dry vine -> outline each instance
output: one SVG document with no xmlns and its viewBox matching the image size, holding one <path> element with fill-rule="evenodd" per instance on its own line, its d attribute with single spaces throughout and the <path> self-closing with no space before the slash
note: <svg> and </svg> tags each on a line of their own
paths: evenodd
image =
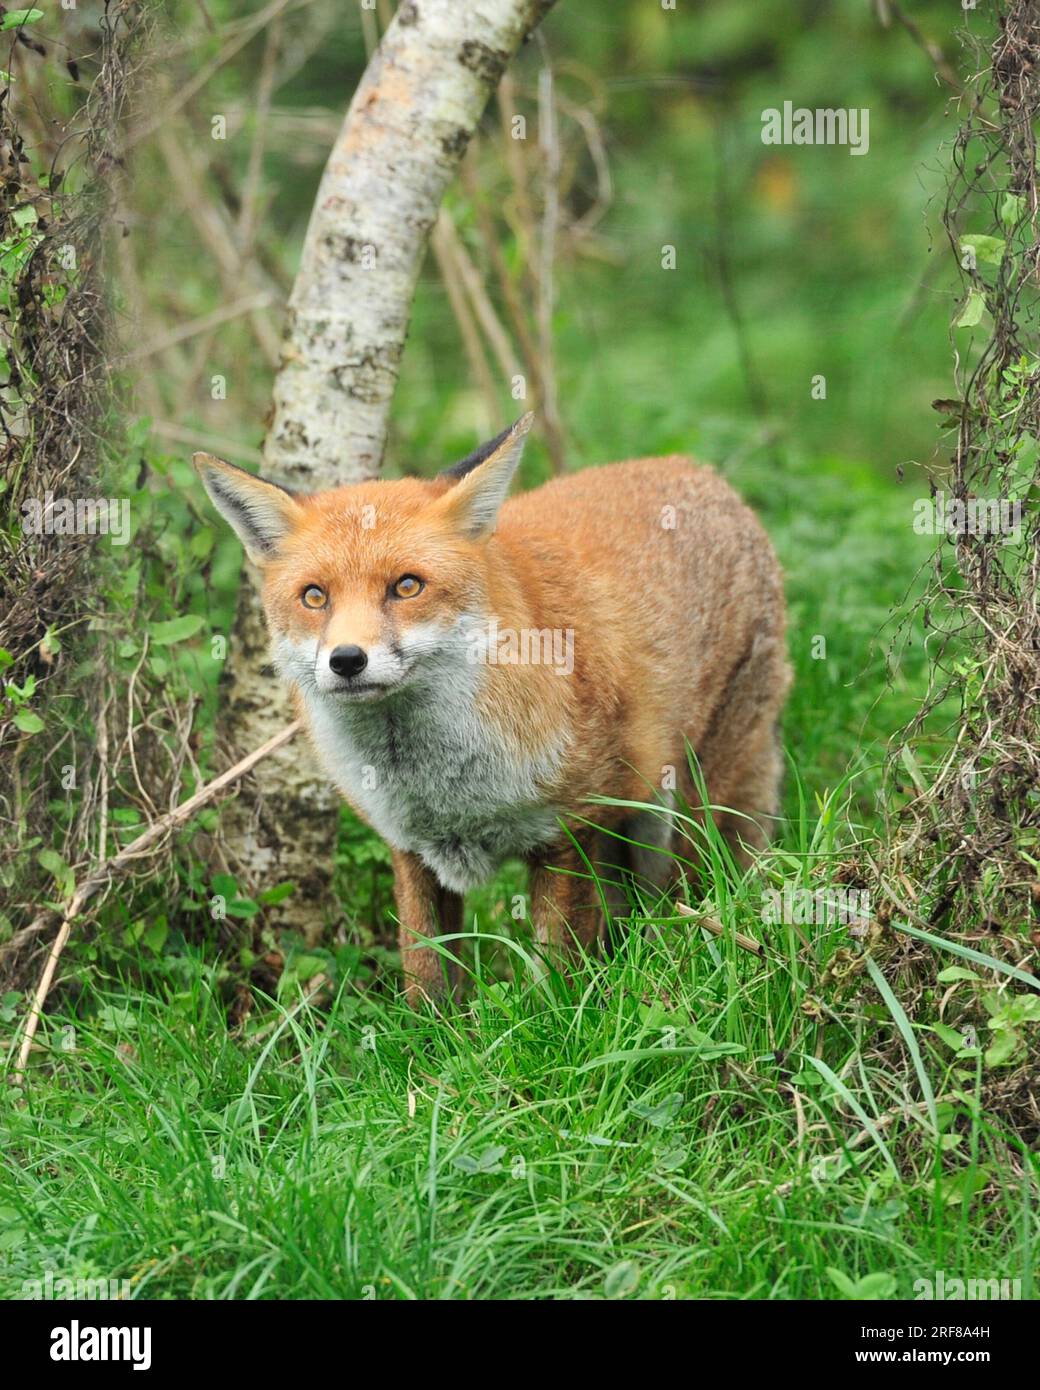
<svg viewBox="0 0 1040 1390">
<path fill-rule="evenodd" d="M 120 732 L 105 679 L 91 668 L 96 639 L 86 631 L 97 610 L 93 534 L 67 534 L 46 525 L 48 500 L 97 498 L 102 486 L 106 431 L 112 409 L 108 310 L 103 269 L 117 137 L 148 17 L 134 4 L 109 3 L 98 16 L 71 16 L 61 41 L 42 43 L 23 28 L 7 31 L 12 47 L 0 57 L 6 84 L 0 92 L 0 441 L 4 512 L 0 534 L 0 759 L 4 770 L 0 786 L 0 942 L 55 889 L 37 848 L 54 844 L 56 820 L 52 801 L 61 791 L 62 768 L 74 767 L 82 794 L 79 813 L 61 832 L 60 860 L 74 866 L 104 855 L 106 788 L 112 777 L 107 738 Z M 79 716 L 66 714 L 79 701 Z"/>
<path fill-rule="evenodd" d="M 978 74 L 961 100 L 967 109 L 952 148 L 952 172 L 943 221 L 961 273 L 962 292 L 953 329 L 956 399 L 937 401 L 953 451 L 930 479 L 933 504 L 946 532 L 938 544 L 921 610 L 930 653 L 930 686 L 922 708 L 898 741 L 894 771 L 910 793 L 895 812 L 880 874 L 888 892 L 881 922 L 901 918 L 949 939 L 955 939 L 1036 974 L 1040 939 L 1040 615 L 1038 599 L 1040 525 L 1033 500 L 1040 477 L 1040 206 L 1035 129 L 1040 115 L 1040 13 L 1034 0 L 1010 0 L 997 6 L 998 33 L 987 54 L 976 36 L 964 35 L 969 61 Z M 1040 1116 L 1028 1051 L 992 1068 L 994 1106 L 1033 1131 Z M 890 964 L 899 968 L 904 1000 L 916 1011 L 923 984 L 931 979 L 918 946 L 910 942 Z M 978 1000 L 965 994 L 965 1022 Z"/>
</svg>

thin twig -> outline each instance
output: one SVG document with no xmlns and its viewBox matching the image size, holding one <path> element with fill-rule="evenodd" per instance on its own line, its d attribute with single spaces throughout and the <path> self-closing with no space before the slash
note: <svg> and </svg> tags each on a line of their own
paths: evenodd
<svg viewBox="0 0 1040 1390">
<path fill-rule="evenodd" d="M 431 244 L 471 369 L 484 397 L 488 414 L 487 429 L 494 430 L 499 412 L 498 398 L 493 376 L 465 292 L 460 271 L 447 228 L 446 215 L 443 209 L 439 213 L 431 238 Z"/>
<path fill-rule="evenodd" d="M 257 92 L 254 119 L 254 131 L 242 196 L 237 228 L 237 235 L 240 252 L 244 258 L 250 254 L 255 234 L 257 205 L 260 194 L 263 159 L 281 35 L 281 15 L 276 15 L 268 29 Z"/>
<path fill-rule="evenodd" d="M 127 360 L 134 362 L 142 360 L 230 321 L 244 314 L 265 308 L 277 302 L 278 296 L 274 290 L 258 290 L 251 294 L 224 305 L 204 315 L 165 332 L 132 353 Z"/>
<path fill-rule="evenodd" d="M 255 765 L 291 740 L 301 728 L 302 721 L 298 720 L 284 728 L 265 743 L 200 789 L 175 809 L 156 820 L 140 835 L 108 860 L 100 864 L 75 890 L 65 911 L 61 925 L 49 953 L 26 1020 L 17 1062 L 12 1078 L 13 1084 L 21 1084 L 44 1004 L 52 984 L 58 961 L 71 933 L 73 922 L 89 898 L 168 832 L 189 820 L 194 813 L 251 770 Z M 27 931 L 30 936 L 43 927 L 51 913 L 41 914 Z"/>
<path fill-rule="evenodd" d="M 539 75 L 538 94 L 539 148 L 543 163 L 543 210 L 537 279 L 539 289 L 537 314 L 540 353 L 543 369 L 541 411 L 554 471 L 561 474 L 564 470 L 563 433 L 558 408 L 555 375 L 552 324 L 555 302 L 554 264 L 559 220 L 559 180 L 561 160 L 556 114 L 554 80 L 544 37 L 539 33 L 538 37 L 543 51 L 543 66 Z"/>
<path fill-rule="evenodd" d="M 717 937 L 732 938 L 739 947 L 761 957 L 765 949 L 762 943 L 739 932 L 730 932 L 725 926 L 712 917 L 677 900 L 674 905 L 680 914 L 696 919 L 697 925 L 701 926 Z"/>
<path fill-rule="evenodd" d="M 446 209 L 442 208 L 438 221 L 445 247 L 450 251 L 478 322 L 488 340 L 507 385 L 520 368 L 515 350 L 487 292 L 482 277 L 460 237 L 453 219 Z"/>
<path fill-rule="evenodd" d="M 261 463 L 261 454 L 259 450 L 228 438 L 194 430 L 163 419 L 157 419 L 152 422 L 152 432 L 157 435 L 204 450 L 221 454 L 232 454 L 236 460 Z"/>
</svg>

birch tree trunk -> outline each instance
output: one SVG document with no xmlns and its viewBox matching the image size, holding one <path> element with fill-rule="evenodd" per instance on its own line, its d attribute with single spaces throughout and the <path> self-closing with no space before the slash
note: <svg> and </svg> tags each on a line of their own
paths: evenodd
<svg viewBox="0 0 1040 1390">
<path fill-rule="evenodd" d="M 403 0 L 355 93 L 322 177 L 289 304 L 282 359 L 274 384 L 274 414 L 264 447 L 264 475 L 304 492 L 375 476 L 381 465 L 390 407 L 426 244 L 447 186 L 509 60 L 552 5 L 553 0 Z M 269 759 L 226 812 L 223 825 L 241 882 L 250 889 L 291 879 L 297 891 L 264 919 L 278 927 L 292 927 L 314 942 L 335 912 L 329 889 L 337 837 L 338 801 L 319 774 L 301 740 Z M 271 672 L 255 574 L 243 588 L 225 675 L 225 728 L 235 757 L 261 745 L 293 716 Z"/>
</svg>

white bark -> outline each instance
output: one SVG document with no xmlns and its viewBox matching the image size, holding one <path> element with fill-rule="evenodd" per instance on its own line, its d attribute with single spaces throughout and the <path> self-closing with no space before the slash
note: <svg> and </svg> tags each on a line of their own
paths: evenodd
<svg viewBox="0 0 1040 1390">
<path fill-rule="evenodd" d="M 404 0 L 360 83 L 325 170 L 307 233 L 300 269 L 290 301 L 284 359 L 275 386 L 275 415 L 265 446 L 265 460 L 274 478 L 317 488 L 376 474 L 382 458 L 389 409 L 407 330 L 415 285 L 443 194 L 507 62 L 553 0 Z"/>
<path fill-rule="evenodd" d="M 363 77 L 327 163 L 311 218 L 289 307 L 282 361 L 274 386 L 274 415 L 264 448 L 264 474 L 297 490 L 314 490 L 375 475 L 379 468 L 416 283 L 441 200 L 505 66 L 554 0 L 403 0 Z M 337 799 L 302 749 L 292 748 L 272 758 L 225 815 L 223 824 L 241 881 L 250 888 L 292 879 L 298 890 L 277 909 L 264 911 L 267 924 L 293 928 L 315 941 L 334 912 L 329 889 L 336 843 Z M 227 670 L 225 724 L 233 750 L 246 751 L 265 743 L 293 714 L 270 672 L 262 673 L 266 640 L 255 584 L 244 585 Z"/>
</svg>

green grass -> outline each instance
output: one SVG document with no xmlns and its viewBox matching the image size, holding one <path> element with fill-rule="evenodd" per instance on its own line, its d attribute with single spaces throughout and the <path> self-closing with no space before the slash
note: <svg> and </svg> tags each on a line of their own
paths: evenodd
<svg viewBox="0 0 1040 1390">
<path fill-rule="evenodd" d="M 679 450 L 715 463 L 762 515 L 785 565 L 795 679 L 783 727 L 790 766 L 781 839 L 755 875 L 736 880 L 712 843 L 705 878 L 689 874 L 688 902 L 709 898 L 728 935 L 715 938 L 664 904 L 639 903 L 632 932 L 612 960 L 587 962 L 569 979 L 539 967 L 512 905 L 526 885 L 514 864 L 468 900 L 468 1002 L 442 1019 L 411 1015 L 397 999 L 386 847 L 345 814 L 338 864 L 344 933 L 316 952 L 265 939 L 287 957 L 276 998 L 262 993 L 254 952 L 263 912 L 214 926 L 205 908 L 215 867 L 183 837 L 170 876 L 124 883 L 71 940 L 23 1091 L 0 1090 L 0 1297 L 44 1276 L 129 1280 L 132 1297 L 259 1298 L 772 1298 L 913 1297 L 916 1278 L 1018 1278 L 1031 1298 L 1037 1233 L 1037 1163 L 978 1104 L 985 1061 L 934 1030 L 950 964 L 1003 984 L 976 959 L 936 954 L 935 978 L 910 1023 L 894 980 L 888 997 L 865 968 L 841 991 L 833 977 L 856 959 L 844 927 L 771 928 L 761 920 L 765 884 L 820 884 L 878 828 L 884 746 L 918 704 L 926 675 L 921 629 L 899 615 L 932 545 L 912 532 L 912 499 L 928 490 L 914 462 L 935 449 L 934 397 L 949 396 L 950 270 L 930 251 L 942 189 L 943 106 L 920 50 L 852 0 L 821 7 L 768 4 L 706 6 L 692 26 L 649 6 L 601 23 L 560 5 L 547 30 L 556 49 L 600 76 L 616 198 L 601 227 L 607 256 L 561 262 L 554 336 L 571 467 Z M 242 552 L 205 506 L 183 448 L 163 455 L 142 420 L 131 429 L 109 493 L 136 497 L 133 554 L 116 554 L 100 601 L 117 676 L 130 681 L 148 624 L 196 614 L 198 635 L 148 654 L 142 676 L 179 707 L 195 696 L 198 766 L 212 770 L 219 697 L 210 637 L 231 631 Z M 433 470 L 471 449 L 484 409 L 469 379 L 443 287 L 432 272 L 421 279 L 394 409 L 389 468 Z M 146 295 L 174 324 L 211 311 L 221 292 L 153 158 L 140 150 L 135 173 L 153 250 L 141 266 Z M 864 161 L 839 150 L 765 151 L 759 113 L 782 93 L 827 106 L 850 43 L 858 62 L 839 104 L 870 102 L 874 145 Z M 256 445 L 271 384 L 243 320 L 217 331 L 206 369 L 230 373 L 229 398 L 192 404 L 183 424 Z M 265 168 L 273 253 L 290 279 L 324 152 L 293 137 L 276 145 Z M 279 102 L 342 106 L 344 72 L 363 61 L 359 32 L 340 25 Z M 724 245 L 767 410 L 756 417 L 717 261 Z M 214 111 L 250 101 L 257 53 L 250 48 L 209 86 Z M 480 170 L 491 203 L 511 186 L 489 143 Z M 54 800 L 56 842 L 81 809 L 75 795 Z M 547 457 L 536 441 L 524 463 L 525 486 L 547 476 Z M 456 188 L 449 201 L 474 251 L 470 200 Z M 947 11 L 931 2 L 919 17 L 928 33 L 947 34 Z M 12 1048 L 26 999 L 0 1001 Z M 304 1003 L 315 968 L 332 977 L 331 992 Z M 180 380 L 179 349 L 156 369 L 160 384 Z M 733 931 L 765 942 L 762 959 L 738 947 Z M 732 206 L 727 225 L 717 213 L 722 171 Z M 661 270 L 662 244 L 676 244 L 678 272 Z M 809 394 L 816 373 L 827 376 L 826 400 Z M 244 167 L 249 145 L 240 139 L 227 156 Z"/>
<path fill-rule="evenodd" d="M 83 996 L 81 1009 L 47 1018 L 50 1054 L 32 1069 L 21 1106 L 7 1104 L 0 1126 L 5 1174 L 0 1223 L 0 1296 L 18 1297 L 27 1278 L 126 1278 L 134 1297 L 249 1298 L 835 1298 L 857 1294 L 912 1297 L 916 1278 L 1018 1278 L 1030 1298 L 1037 1231 L 1036 1179 L 1026 1155 L 995 1132 L 976 1102 L 981 1067 L 920 1028 L 903 1065 L 892 1045 L 910 1029 L 903 1013 L 856 1002 L 836 1010 L 821 1001 L 820 973 L 849 939 L 843 925 L 763 927 L 762 882 L 818 881 L 848 830 L 835 797 L 791 827 L 757 874 L 735 876 L 715 835 L 697 840 L 705 868 L 687 873 L 690 902 L 709 898 L 720 921 L 765 943 L 761 958 L 677 915 L 669 903 L 639 903 L 633 929 L 611 960 L 586 961 L 570 976 L 540 961 L 522 927 L 506 947 L 475 911 L 467 945 L 469 1000 L 442 1018 L 411 1014 L 391 992 L 348 982 L 321 1008 L 298 998 L 256 999 L 244 1025 L 229 1027 L 227 1000 L 206 951 L 187 951 L 165 984 L 111 986 Z"/>
<path fill-rule="evenodd" d="M 998 1131 L 977 1103 L 982 1063 L 931 1032 L 943 986 L 937 982 L 913 1031 L 895 995 L 887 1003 L 864 971 L 840 994 L 824 971 L 854 944 L 840 924 L 795 929 L 763 923 L 762 888 L 790 882 L 818 887 L 872 828 L 882 739 L 912 707 L 923 676 L 919 642 L 894 642 L 897 610 L 919 560 L 902 496 L 867 470 L 795 460 L 779 488 L 766 458 L 749 457 L 735 481 L 765 515 L 787 568 L 796 679 L 784 729 L 791 765 L 782 838 L 757 871 L 740 880 L 711 836 L 704 871 L 687 870 L 688 903 L 710 902 L 728 936 L 712 937 L 662 901 L 633 904 L 633 929 L 613 959 L 586 962 L 571 979 L 538 967 L 528 933 L 510 910 L 525 884 L 514 864 L 468 901 L 468 1002 L 442 1019 L 411 1015 L 398 1000 L 396 954 L 372 945 L 371 922 L 386 923 L 387 868 L 379 841 L 353 824 L 342 842 L 342 883 L 349 938 L 314 957 L 291 955 L 275 1000 L 250 983 L 240 952 L 249 924 L 230 921 L 220 938 L 183 904 L 205 898 L 206 867 L 181 850 L 182 905 L 147 884 L 105 908 L 105 932 L 74 939 L 21 1098 L 5 1090 L 1 1115 L 0 1295 L 19 1297 L 28 1278 L 125 1278 L 133 1296 L 215 1298 L 843 1298 L 853 1293 L 912 1298 L 916 1278 L 1011 1278 L 1031 1297 L 1038 1208 L 1034 1161 Z M 335 996 L 303 1003 L 305 982 L 320 967 L 335 978 Z M 762 959 L 738 947 L 733 929 L 766 943 Z M 124 930 L 133 921 L 164 924 L 156 935 Z M 811 635 L 827 637 L 826 659 L 813 655 Z M 844 523 L 851 510 L 861 519 L 851 538 Z"/>
</svg>

